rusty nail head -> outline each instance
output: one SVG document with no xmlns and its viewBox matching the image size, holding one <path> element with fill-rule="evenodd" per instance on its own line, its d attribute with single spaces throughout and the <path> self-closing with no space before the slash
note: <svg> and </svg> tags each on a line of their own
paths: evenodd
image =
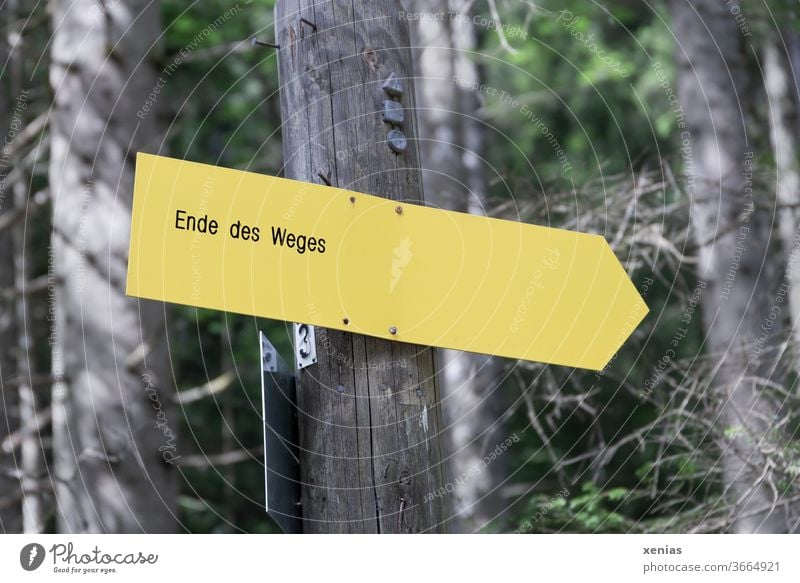
<svg viewBox="0 0 800 583">
<path fill-rule="evenodd" d="M 395 209 L 396 213 L 399 214 L 403 215 L 403 210 L 402 206 L 398 205 Z"/>
</svg>

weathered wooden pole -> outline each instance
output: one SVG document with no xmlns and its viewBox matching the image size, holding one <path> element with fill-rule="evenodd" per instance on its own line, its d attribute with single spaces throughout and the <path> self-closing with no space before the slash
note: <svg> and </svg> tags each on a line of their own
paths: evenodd
<svg viewBox="0 0 800 583">
<path fill-rule="evenodd" d="M 304 533 L 372 533 L 441 532 L 446 531 L 445 482 L 439 441 L 441 414 L 433 351 L 428 348 L 324 329 L 316 329 L 317 363 L 299 371 L 297 381 Z M 285 177 L 336 186 L 406 202 L 422 203 L 422 188 L 414 111 L 413 72 L 407 22 L 401 18 L 399 0 L 279 0 L 276 9 L 276 41 L 278 45 Z M 364 277 L 385 278 L 388 287 L 393 276 L 393 257 L 386 257 L 385 264 L 364 266 Z M 395 101 L 403 111 L 404 120 L 391 126 L 382 118 L 383 101 Z M 391 129 L 402 131 L 408 142 L 390 141 L 387 135 Z M 298 205 L 319 203 L 298 192 Z M 384 89 L 386 80 L 393 74 L 400 84 Z M 337 294 L 335 280 L 326 293 Z"/>
</svg>

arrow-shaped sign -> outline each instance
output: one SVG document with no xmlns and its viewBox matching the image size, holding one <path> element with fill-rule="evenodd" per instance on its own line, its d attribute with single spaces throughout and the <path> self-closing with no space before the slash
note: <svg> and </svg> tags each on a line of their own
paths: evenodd
<svg viewBox="0 0 800 583">
<path fill-rule="evenodd" d="M 603 367 L 649 311 L 603 237 L 418 206 L 336 188 L 139 153 L 137 158 L 127 291 L 132 296 L 310 324 L 394 340 L 598 370 Z"/>
</svg>

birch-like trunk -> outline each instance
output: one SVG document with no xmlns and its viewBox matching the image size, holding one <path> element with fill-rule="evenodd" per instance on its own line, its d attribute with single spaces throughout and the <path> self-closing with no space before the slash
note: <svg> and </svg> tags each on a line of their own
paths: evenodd
<svg viewBox="0 0 800 583">
<path fill-rule="evenodd" d="M 485 215 L 486 178 L 482 161 L 485 140 L 481 123 L 476 117 L 479 101 L 471 86 L 479 78 L 475 61 L 475 30 L 468 16 L 469 2 L 465 0 L 415 0 L 408 5 L 408 9 L 421 14 L 412 27 L 412 40 L 416 53 L 417 98 L 423 180 L 428 204 L 436 207 Z M 455 531 L 473 531 L 487 526 L 500 512 L 502 507 L 499 489 L 506 474 L 507 462 L 501 458 L 486 466 L 482 462 L 485 455 L 508 436 L 502 435 L 502 418 L 505 403 L 498 388 L 501 371 L 495 360 L 485 356 L 450 350 L 439 350 L 438 355 L 445 425 L 449 480 L 455 485 L 450 508 L 456 515 L 450 526 Z"/>
<path fill-rule="evenodd" d="M 14 248 L 11 228 L 0 229 L 0 443 L 19 428 L 15 349 L 17 336 L 14 303 Z M 21 531 L 21 482 L 14 474 L 19 467 L 13 450 L 0 449 L 0 533 L 16 533 Z M 13 194 L 6 180 L 13 167 L 6 147 L 0 148 L 0 225 L 13 211 Z M 4 133 L 9 131 L 11 120 L 10 96 L 8 90 L 8 85 L 4 83 L 0 88 L 0 126 Z M 0 62 L 6 62 L 7 56 L 4 43 L 0 43 Z"/>
<path fill-rule="evenodd" d="M 13 299 L 3 294 L 0 298 L 0 444 L 19 428 L 19 410 L 16 383 L 16 363 L 14 354 L 16 331 Z M 19 478 L 14 476 L 19 466 L 15 452 L 3 447 L 0 451 L 0 534 L 15 533 L 21 532 L 22 525 L 21 514 L 21 484 Z M 0 293 L 13 291 L 14 278 L 13 245 L 9 230 L 0 230 Z M 3 190 L 4 185 L 0 181 L 0 221 L 10 209 L 9 198 Z M 4 179 L 8 169 L 0 164 L 0 180 Z M 5 109 L 0 109 L 0 114 L 5 114 Z M 5 104 L 0 101 L 0 108 Z"/>
<path fill-rule="evenodd" d="M 779 234 L 785 256 L 786 276 L 789 287 L 789 304 L 791 327 L 791 351 L 796 371 L 800 372 L 800 230 L 800 172 L 798 168 L 798 150 L 797 137 L 798 123 L 797 106 L 798 89 L 792 66 L 791 56 L 784 41 L 789 41 L 790 48 L 794 33 L 788 32 L 780 37 L 773 34 L 765 36 L 763 52 L 763 66 L 765 86 L 769 104 L 767 115 L 770 123 L 770 135 L 777 173 L 776 180 L 778 202 L 781 206 L 779 213 Z"/>
<path fill-rule="evenodd" d="M 11 185 L 15 208 L 24 210 L 24 217 L 13 228 L 15 311 L 17 328 L 16 333 L 16 366 L 19 400 L 19 422 L 24 435 L 21 439 L 18 458 L 22 491 L 22 510 L 23 532 L 36 534 L 44 531 L 44 503 L 38 486 L 45 474 L 45 459 L 39 431 L 30 430 L 39 425 L 37 400 L 32 383 L 34 348 L 32 340 L 32 321 L 29 308 L 29 298 L 26 293 L 30 277 L 32 259 L 28 241 L 31 227 L 28 202 L 30 182 L 29 174 L 23 166 L 20 153 L 13 160 L 19 172 Z M 14 120 L 21 130 L 26 120 L 27 97 L 23 87 L 25 74 L 24 59 L 24 41 L 12 22 L 9 32 L 9 38 L 15 38 L 16 42 L 9 59 L 8 74 L 10 85 L 16 104 L 13 114 Z M 9 15 L 21 21 L 24 17 L 17 0 L 13 0 L 8 5 Z"/>
<path fill-rule="evenodd" d="M 32 325 L 28 304 L 29 300 L 25 292 L 30 278 L 31 253 L 28 244 L 28 230 L 30 226 L 26 217 L 13 227 L 13 247 L 16 330 L 15 355 L 20 427 L 25 435 L 21 438 L 18 459 L 21 486 L 23 493 L 22 505 L 23 533 L 41 533 L 44 529 L 44 507 L 37 483 L 44 478 L 44 456 L 39 431 L 30 429 L 38 426 L 38 416 L 39 412 L 36 395 L 31 382 L 34 347 L 31 339 Z M 23 171 L 12 186 L 16 208 L 27 208 L 28 193 L 27 184 L 27 173 Z"/>
<path fill-rule="evenodd" d="M 3 294 L 14 289 L 13 245 L 10 230 L 0 230 L 0 295 L 0 325 L 0 444 L 19 428 L 18 405 L 16 382 L 16 362 L 14 354 L 16 345 L 16 330 L 13 299 Z M 15 452 L 3 447 L 0 451 L 0 534 L 21 532 L 21 486 L 19 478 L 14 475 L 19 466 Z M 3 189 L 4 185 L 0 182 L 0 220 L 10 211 L 9 197 Z M 8 168 L 0 163 L 0 181 L 7 175 Z M 0 114 L 6 122 L 4 104 L 0 102 Z"/>
<path fill-rule="evenodd" d="M 93 0 L 53 0 L 50 7 L 53 25 L 51 83 L 54 94 L 50 176 L 53 210 L 53 239 L 55 270 L 58 282 L 56 299 L 58 318 L 53 357 L 53 373 L 61 378 L 53 393 L 53 432 L 59 531 L 64 532 L 165 532 L 175 530 L 176 471 L 168 458 L 179 455 L 175 442 L 178 420 L 169 405 L 172 389 L 165 345 L 165 306 L 125 297 L 125 289 L 135 156 L 138 150 L 158 150 L 157 107 L 144 108 L 157 80 L 150 58 L 159 32 L 159 3 L 146 0 L 124 0 L 99 4 Z M 168 86 L 159 92 L 162 100 L 168 92 Z"/>
<path fill-rule="evenodd" d="M 734 532 L 784 532 L 787 527 L 779 509 L 773 509 L 772 475 L 761 451 L 774 428 L 776 405 L 762 395 L 760 377 L 781 381 L 774 372 L 782 326 L 779 318 L 764 329 L 775 302 L 778 276 L 769 247 L 772 226 L 770 213 L 753 210 L 754 201 L 770 206 L 774 203 L 748 183 L 748 173 L 753 171 L 754 156 L 748 141 L 748 97 L 744 39 L 726 3 L 715 0 L 672 0 L 673 31 L 677 38 L 678 90 L 686 124 L 682 139 L 694 234 L 699 248 L 698 276 L 708 284 L 701 301 L 707 348 L 713 366 L 707 395 L 722 405 L 722 415 L 714 422 L 726 439 L 721 454 L 726 496 L 732 501 Z"/>
</svg>

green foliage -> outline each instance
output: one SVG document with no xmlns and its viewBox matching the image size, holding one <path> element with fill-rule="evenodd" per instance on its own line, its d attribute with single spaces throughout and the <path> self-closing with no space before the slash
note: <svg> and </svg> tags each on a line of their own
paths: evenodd
<svg viewBox="0 0 800 583">
<path fill-rule="evenodd" d="M 477 57 L 487 89 L 480 92 L 491 145 L 487 150 L 491 167 L 497 169 L 493 194 L 500 201 L 514 197 L 516 209 L 532 199 L 552 225 L 591 209 L 621 202 L 604 199 L 616 176 L 660 166 L 662 159 L 680 171 L 676 105 L 669 98 L 677 91 L 674 41 L 666 6 L 635 3 L 591 3 L 570 1 L 542 3 L 529 19 L 528 39 L 510 39 L 515 55 L 503 48 L 496 31 L 483 31 L 480 37 L 481 56 Z M 718 499 L 714 484 L 695 478 L 705 463 L 700 455 L 673 447 L 662 450 L 654 445 L 657 429 L 646 429 L 669 409 L 672 383 L 681 381 L 673 366 L 658 367 L 660 362 L 676 363 L 694 360 L 703 349 L 703 334 L 699 311 L 686 321 L 689 297 L 698 282 L 685 270 L 654 273 L 655 267 L 632 274 L 639 290 L 650 277 L 646 300 L 659 322 L 656 329 L 649 317 L 601 375 L 584 371 L 549 371 L 559 392 L 542 394 L 541 367 L 532 367 L 529 375 L 537 420 L 546 428 L 546 439 L 531 426 L 530 413 L 520 406 L 510 420 L 511 429 L 521 435 L 524 445 L 511 453 L 516 480 L 535 487 L 525 504 L 513 506 L 513 529 L 532 522 L 531 532 L 620 532 L 658 528 L 666 517 L 679 523 L 675 508 L 686 508 L 687 520 L 700 503 Z M 652 202 L 664 206 L 684 200 L 680 191 L 665 187 Z M 575 483 L 575 493 L 566 501 L 554 500 L 554 484 Z M 575 193 L 564 216 L 550 210 L 564 201 L 553 194 Z M 558 406 L 559 399 L 582 394 L 587 407 Z M 503 15 L 509 25 L 527 17 L 525 7 Z M 697 447 L 713 452 L 715 446 L 698 438 Z M 561 148 L 569 162 L 568 169 L 557 153 Z M 665 362 L 667 348 L 675 350 Z M 617 225 L 603 225 L 613 233 Z M 625 440 L 639 431 L 640 438 Z"/>
<path fill-rule="evenodd" d="M 542 184 L 564 188 L 597 176 L 631 169 L 645 155 L 668 148 L 667 139 L 671 130 L 668 104 L 651 70 L 652 63 L 657 62 L 669 67 L 672 60 L 672 42 L 663 22 L 644 8 L 572 1 L 542 3 L 527 30 L 527 38 L 512 43 L 517 54 L 504 53 L 495 31 L 485 31 L 482 36 L 483 55 L 479 58 L 486 83 L 498 91 L 485 92 L 487 119 L 496 127 L 491 138 L 497 145 L 496 156 L 499 167 L 525 176 L 533 172 Z M 552 134 L 571 162 L 569 172 L 554 153 L 558 148 L 551 138 Z M 534 112 L 535 118 L 525 114 L 523 106 Z"/>
<path fill-rule="evenodd" d="M 553 495 L 545 494 L 538 494 L 529 498 L 523 517 L 516 523 L 515 532 L 524 533 L 574 532 L 583 533 L 603 532 L 608 533 L 620 533 L 636 530 L 638 526 L 618 510 L 624 504 L 631 493 L 626 488 L 618 487 L 602 491 L 592 482 L 585 482 L 577 493 L 570 497 L 568 488 Z"/>
<path fill-rule="evenodd" d="M 252 36 L 271 40 L 274 0 L 254 0 L 246 4 L 217 0 L 190 4 L 169 0 L 163 6 L 164 32 L 160 75 L 167 82 L 162 92 L 169 128 L 167 154 L 201 162 L 277 174 L 282 164 L 280 142 L 276 60 L 275 51 L 249 45 Z M 266 331 L 286 358 L 290 354 L 286 324 L 182 306 L 177 312 L 171 337 L 172 359 L 179 390 L 201 385 L 230 369 L 236 372 L 235 382 L 222 393 L 182 406 L 181 455 L 212 459 L 227 450 L 253 450 L 252 457 L 244 463 L 220 466 L 209 462 L 207 467 L 185 469 L 179 512 L 183 527 L 192 532 L 275 532 L 275 527 L 264 511 L 264 469 L 261 448 L 262 438 L 258 329 Z M 177 68 L 168 66 L 183 55 Z"/>
</svg>

